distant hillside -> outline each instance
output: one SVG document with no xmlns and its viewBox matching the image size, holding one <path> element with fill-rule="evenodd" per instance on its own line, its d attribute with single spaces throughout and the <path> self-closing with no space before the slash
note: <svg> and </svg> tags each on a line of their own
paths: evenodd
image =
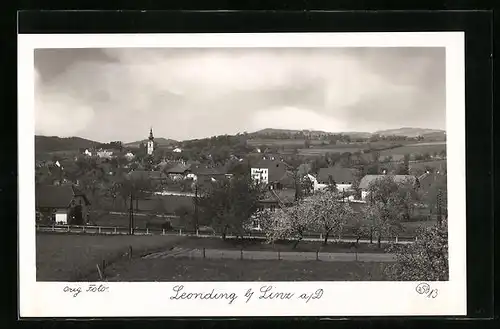
<svg viewBox="0 0 500 329">
<path fill-rule="evenodd" d="M 375 132 L 374 134 L 378 134 L 384 136 L 388 136 L 392 135 L 399 136 L 404 136 L 411 137 L 424 136 L 424 137 L 429 134 L 445 134 L 445 130 L 431 129 L 422 128 L 402 127 L 404 128 L 395 129 L 383 130 Z"/>
<path fill-rule="evenodd" d="M 178 144 L 179 142 L 175 140 L 171 139 L 161 138 L 162 137 L 158 138 L 154 138 L 155 144 L 156 142 L 159 147 L 173 146 Z M 148 140 L 149 139 L 144 139 L 144 140 L 132 142 L 124 144 L 124 146 L 129 147 L 139 147 L 141 144 L 142 143 L 146 144 Z"/>
<path fill-rule="evenodd" d="M 64 151 L 77 150 L 81 148 L 90 148 L 99 143 L 100 142 L 93 141 L 78 137 L 74 137 L 62 138 L 55 136 L 35 136 L 35 149 L 36 153 L 43 153 L 60 151 Z"/>
<path fill-rule="evenodd" d="M 370 138 L 372 135 L 372 133 L 366 132 L 341 132 L 338 134 L 346 135 L 352 138 Z"/>
<path fill-rule="evenodd" d="M 372 134 L 368 132 L 330 132 L 318 130 L 309 130 L 305 129 L 301 130 L 297 129 L 282 129 L 270 128 L 266 128 L 249 134 L 250 135 L 262 135 L 285 134 L 290 134 L 290 135 L 299 133 L 304 132 L 308 132 L 314 134 L 339 134 L 348 135 L 352 137 L 356 137 L 367 138 L 371 136 Z"/>
</svg>

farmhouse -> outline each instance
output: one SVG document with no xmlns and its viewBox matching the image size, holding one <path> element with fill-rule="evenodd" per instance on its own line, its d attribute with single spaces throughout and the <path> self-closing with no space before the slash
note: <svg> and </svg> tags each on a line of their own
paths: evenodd
<svg viewBox="0 0 500 329">
<path fill-rule="evenodd" d="M 85 224 L 90 203 L 85 194 L 72 185 L 44 185 L 36 187 L 36 209 L 41 216 L 40 220 L 48 219 L 49 221 L 64 224 L 73 224 L 80 225 Z"/>
<path fill-rule="evenodd" d="M 352 184 L 354 180 L 354 174 L 353 170 L 348 168 L 334 167 L 329 167 L 327 168 L 320 168 L 318 173 L 317 182 L 318 184 L 322 184 L 327 185 L 333 182 L 337 185 L 337 189 L 340 191 L 348 190 L 351 189 Z"/>
<path fill-rule="evenodd" d="M 258 204 L 258 208 L 256 212 L 252 217 L 252 223 L 251 228 L 255 230 L 260 230 L 261 228 L 259 217 L 260 214 L 264 212 L 273 212 L 282 207 L 285 207 L 293 205 L 295 198 L 295 189 L 282 189 L 280 190 L 271 190 L 265 193 L 259 201 Z"/>
<path fill-rule="evenodd" d="M 257 163 L 251 166 L 250 173 L 253 180 L 260 182 L 267 185 L 270 184 L 273 188 L 277 188 L 279 189 L 285 180 L 289 180 L 289 174 L 287 174 L 289 166 L 285 162 L 276 160 L 261 160 Z"/>
<path fill-rule="evenodd" d="M 168 169 L 166 173 L 171 178 L 175 180 L 187 178 L 185 177 L 192 173 L 191 167 L 193 167 L 189 164 L 187 165 L 183 163 L 178 164 L 172 168 Z M 189 178 L 194 178 L 192 177 L 186 177 Z"/>
<path fill-rule="evenodd" d="M 413 183 L 416 187 L 420 187 L 419 179 L 415 176 L 411 175 L 365 175 L 361 180 L 358 187 L 361 191 L 361 200 L 365 200 L 369 193 L 368 190 L 371 184 L 379 179 L 389 176 L 393 178 L 395 182 L 399 183 L 403 183 L 408 181 Z"/>
</svg>

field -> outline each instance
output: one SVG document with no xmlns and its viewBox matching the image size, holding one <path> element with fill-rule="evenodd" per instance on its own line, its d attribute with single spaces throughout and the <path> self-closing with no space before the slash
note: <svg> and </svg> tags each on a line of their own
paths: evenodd
<svg viewBox="0 0 500 329">
<path fill-rule="evenodd" d="M 402 155 L 414 153 L 421 153 L 419 154 L 427 153 L 432 154 L 436 151 L 438 153 L 446 149 L 446 142 L 437 142 L 433 143 L 420 143 L 410 144 L 400 147 L 388 150 L 380 151 L 380 156 L 398 155 Z"/>
<path fill-rule="evenodd" d="M 37 281 L 53 281 L 78 280 L 85 277 L 96 270 L 96 264 L 101 264 L 104 258 L 109 262 L 120 259 L 128 250 L 129 246 L 132 246 L 133 254 L 138 255 L 149 252 L 167 248 L 180 239 L 180 237 L 170 236 L 109 236 L 87 235 L 74 235 L 42 233 L 36 234 L 36 253 Z"/>
<path fill-rule="evenodd" d="M 177 259 L 172 258 L 168 259 L 137 259 L 130 263 L 116 263 L 106 269 L 107 281 L 231 281 L 383 281 L 388 280 L 384 272 L 385 263 L 369 262 L 335 262 L 305 261 L 299 262 L 291 261 L 253 260 L 219 260 L 213 259 L 209 260 Z"/>
<path fill-rule="evenodd" d="M 174 259 L 141 259 L 143 255 L 176 247 L 199 249 L 205 248 L 209 249 L 261 251 L 313 251 L 343 253 L 354 253 L 353 249 L 348 243 L 330 243 L 323 247 L 320 242 L 302 242 L 293 250 L 291 242 L 279 243 L 272 245 L 254 241 L 241 241 L 232 240 L 224 241 L 220 239 L 170 236 L 111 236 L 38 233 L 36 237 L 37 281 L 66 281 L 97 280 L 96 264 L 102 265 L 104 259 L 106 263 L 105 274 L 109 279 L 119 274 L 120 279 L 126 278 L 145 281 L 160 280 L 175 280 L 175 276 L 184 275 L 188 270 L 187 280 L 203 280 L 207 278 L 219 280 L 230 278 L 234 280 L 314 280 L 344 279 L 348 280 L 367 279 L 369 275 L 382 280 L 381 263 L 333 262 L 283 261 L 271 262 L 263 260 L 243 260 L 237 263 L 233 260 L 201 259 L 194 261 L 182 258 Z M 374 245 L 359 245 L 357 252 L 362 253 L 383 253 L 385 245 L 380 249 Z M 127 254 L 131 245 L 133 259 L 128 260 Z M 194 272 L 188 271 L 191 267 Z"/>
<path fill-rule="evenodd" d="M 253 147 L 258 147 L 262 145 L 278 147 L 281 146 L 290 147 L 299 146 L 304 146 L 306 140 L 302 139 L 251 139 L 247 141 L 247 145 Z M 311 145 L 322 145 L 322 143 L 328 144 L 328 141 L 310 140 Z"/>
</svg>

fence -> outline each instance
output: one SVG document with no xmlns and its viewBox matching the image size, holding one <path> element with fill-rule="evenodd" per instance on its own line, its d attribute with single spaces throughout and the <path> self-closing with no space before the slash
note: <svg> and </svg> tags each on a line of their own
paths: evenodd
<svg viewBox="0 0 500 329">
<path fill-rule="evenodd" d="M 46 225 L 36 224 L 36 230 L 40 232 L 68 233 L 79 234 L 91 234 L 114 235 L 129 235 L 129 227 L 90 226 L 88 225 Z M 213 230 L 204 230 L 192 231 L 180 229 L 172 230 L 153 228 L 134 228 L 133 235 L 165 235 L 207 237 L 213 237 L 217 235 Z M 367 237 L 360 239 L 356 236 L 344 234 L 339 237 L 330 237 L 329 241 L 356 242 L 360 242 L 365 243 L 369 241 L 376 243 L 376 239 L 371 240 Z M 381 241 L 383 243 L 404 243 L 413 242 L 418 239 L 414 236 L 396 236 L 386 238 Z M 320 233 L 306 233 L 301 241 L 324 241 L 324 236 Z M 265 233 L 259 232 L 247 232 L 243 237 L 245 239 L 266 239 Z M 242 237 L 241 236 L 229 234 L 225 237 L 229 239 Z"/>
</svg>

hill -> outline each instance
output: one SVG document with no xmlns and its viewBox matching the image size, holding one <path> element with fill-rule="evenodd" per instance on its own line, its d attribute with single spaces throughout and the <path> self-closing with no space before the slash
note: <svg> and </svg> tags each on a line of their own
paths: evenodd
<svg viewBox="0 0 500 329">
<path fill-rule="evenodd" d="M 432 129 L 422 128 L 404 127 L 402 128 L 377 131 L 373 134 L 377 134 L 383 136 L 389 136 L 393 135 L 398 136 L 404 136 L 411 137 L 424 136 L 430 134 L 445 134 L 445 130 Z"/>
<path fill-rule="evenodd" d="M 160 147 L 172 146 L 178 144 L 179 142 L 175 140 L 171 139 L 161 138 L 162 137 L 158 138 L 155 138 L 154 140 L 156 144 Z M 135 141 L 136 142 L 125 143 L 124 146 L 129 147 L 139 147 L 141 144 L 142 143 L 146 144 L 148 140 L 149 139 L 143 139 L 145 140 Z"/>
<path fill-rule="evenodd" d="M 101 142 L 98 142 L 78 137 L 71 137 L 63 138 L 55 136 L 35 136 L 35 153 L 44 153 L 60 151 L 64 151 L 77 150 L 81 148 L 90 148 Z"/>
<path fill-rule="evenodd" d="M 282 129 L 270 128 L 266 128 L 249 134 L 250 135 L 256 135 L 260 136 L 265 135 L 286 134 L 293 135 L 298 133 L 302 133 L 307 132 L 312 134 L 323 135 L 321 134 L 331 135 L 338 134 L 347 135 L 351 137 L 358 138 L 369 138 L 372 134 L 368 132 L 330 132 L 318 130 L 311 130 L 305 129 L 301 130 L 295 129 Z"/>
</svg>

